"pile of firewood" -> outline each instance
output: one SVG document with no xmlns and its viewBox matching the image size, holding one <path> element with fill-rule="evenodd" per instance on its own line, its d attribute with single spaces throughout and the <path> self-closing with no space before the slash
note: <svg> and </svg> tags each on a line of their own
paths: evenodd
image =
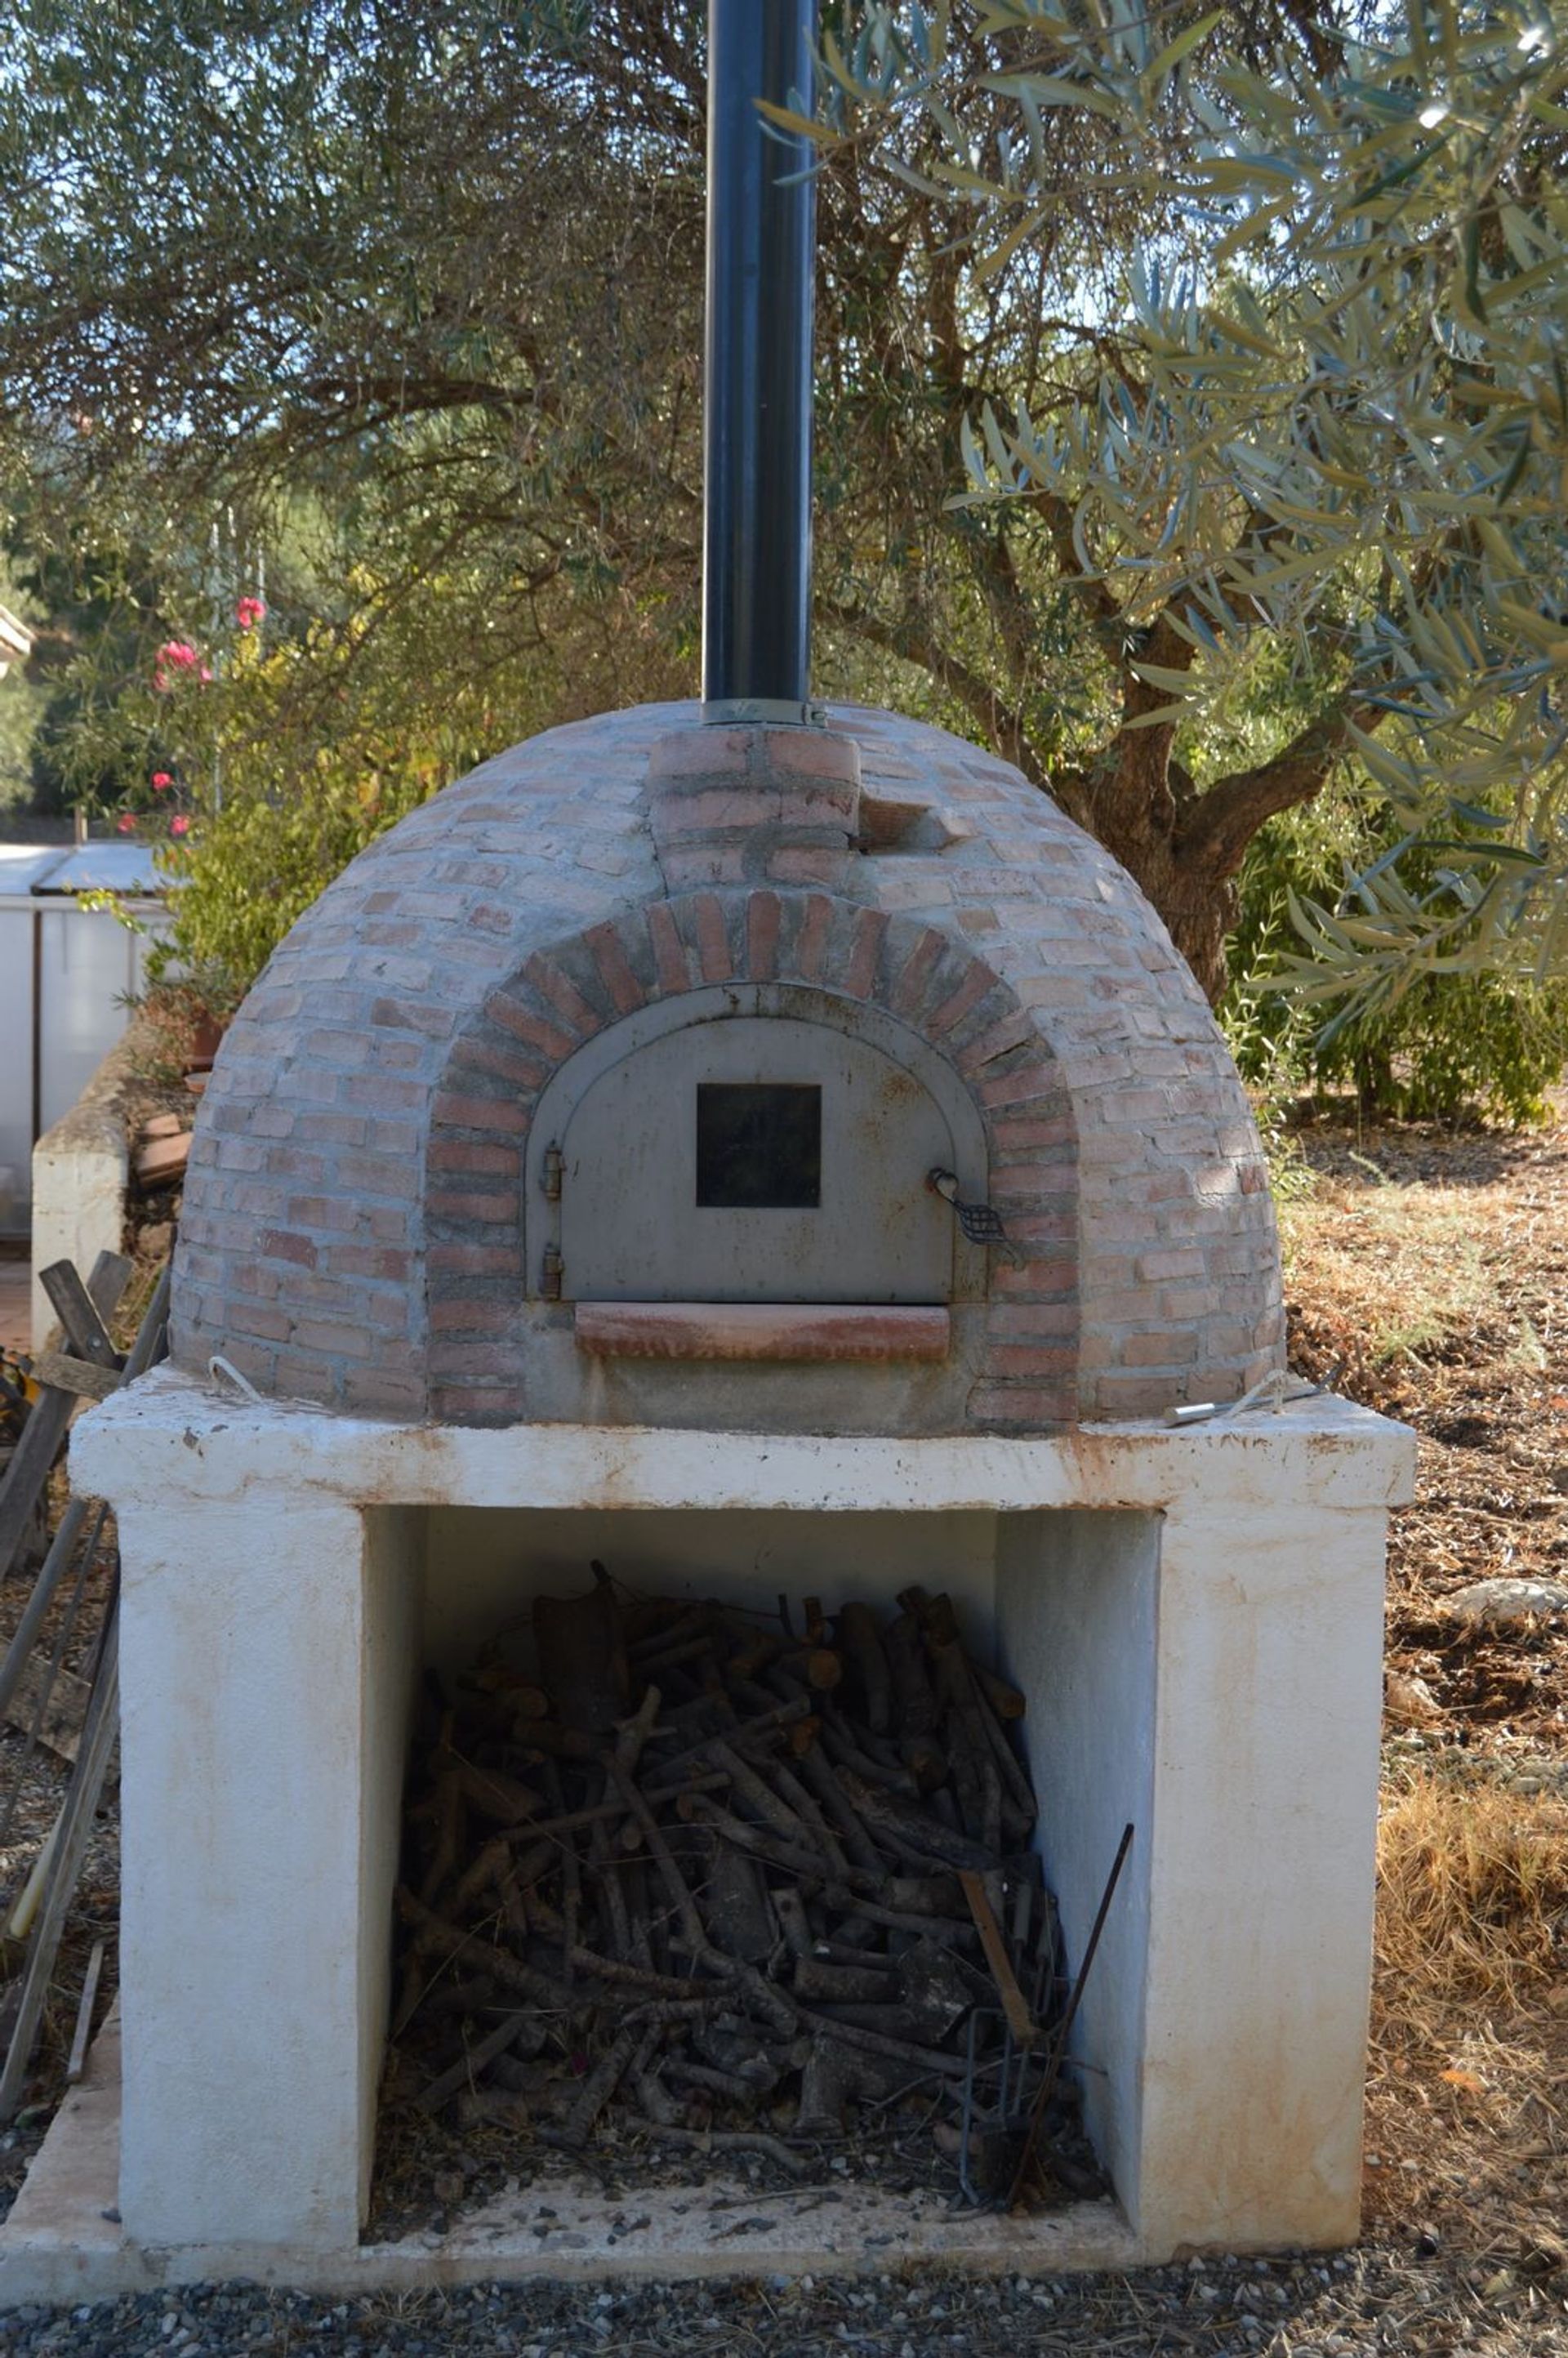
<svg viewBox="0 0 1568 2358">
<path fill-rule="evenodd" d="M 850 1602 L 831 1621 L 807 1598 L 797 1631 L 784 1599 L 771 1620 L 719 1604 L 625 1597 L 598 1564 L 594 1586 L 579 1597 L 534 1601 L 532 1660 L 509 1659 L 504 1631 L 455 1693 L 429 1700 L 411 1792 L 395 2079 L 418 2112 L 522 2128 L 545 2143 L 580 2152 L 603 2129 L 761 2151 L 798 2172 L 800 2142 L 838 2136 L 862 2115 L 918 2092 L 929 2109 L 938 2148 L 968 2164 L 978 2122 L 1016 2152 L 1062 1999 L 1053 1909 L 1028 1844 L 1036 1807 L 1013 1736 L 1024 1699 L 965 1650 L 948 1598 L 906 1589 L 892 1617 Z"/>
</svg>

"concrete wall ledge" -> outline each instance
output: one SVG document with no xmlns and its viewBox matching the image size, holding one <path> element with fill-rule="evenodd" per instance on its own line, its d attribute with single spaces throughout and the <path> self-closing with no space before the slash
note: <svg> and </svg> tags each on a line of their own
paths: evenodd
<svg viewBox="0 0 1568 2358">
<path fill-rule="evenodd" d="M 37 1345 L 54 1322 L 54 1314 L 38 1280 L 38 1270 L 67 1259 L 85 1274 L 102 1251 L 121 1249 L 129 1161 L 122 1100 L 132 1075 L 136 1045 L 134 1027 L 101 1062 L 70 1110 L 41 1135 L 32 1152 L 31 1262 L 34 1273 L 31 1300 L 32 1333 Z"/>
<path fill-rule="evenodd" d="M 221 1379 L 206 1385 L 167 1365 L 78 1419 L 70 1444 L 71 1477 L 81 1490 L 121 1503 L 157 1503 L 173 1474 L 183 1494 L 224 1498 L 279 1487 L 364 1506 L 465 1503 L 472 1506 L 770 1508 L 786 1509 L 1130 1508 L 1157 1510 L 1217 1476 L 1232 1499 L 1268 1507 L 1283 1482 L 1302 1502 L 1330 1508 L 1400 1507 L 1414 1494 L 1415 1433 L 1346 1401 L 1322 1396 L 1182 1430 L 1148 1422 L 1104 1424 L 1044 1436 L 850 1437 L 534 1423 L 500 1429 L 397 1424 L 338 1415 L 308 1403 L 249 1400 Z"/>
</svg>

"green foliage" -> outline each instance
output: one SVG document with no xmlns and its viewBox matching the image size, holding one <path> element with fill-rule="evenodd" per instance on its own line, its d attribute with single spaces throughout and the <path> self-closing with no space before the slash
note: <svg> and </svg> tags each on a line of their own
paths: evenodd
<svg viewBox="0 0 1568 2358">
<path fill-rule="evenodd" d="M 1366 880 L 1359 909 L 1300 906 L 1315 964 L 1297 979 L 1352 1011 L 1393 1004 L 1416 973 L 1476 972 L 1518 941 L 1539 976 L 1568 961 L 1568 842 L 1559 822 L 1568 775 L 1568 20 L 1540 0 L 1432 0 L 1296 19 L 1301 37 L 1261 62 L 1235 57 L 1236 13 L 989 0 L 979 15 L 993 47 L 989 69 L 951 88 L 965 10 L 876 3 L 857 11 L 857 38 L 828 54 L 822 143 L 888 141 L 927 188 L 966 190 L 975 210 L 973 276 L 990 285 L 1050 233 L 1056 200 L 1043 171 L 1054 125 L 1079 117 L 1102 128 L 1104 174 L 1136 202 L 1164 192 L 1164 228 L 1124 263 L 1112 349 L 1094 383 L 1045 415 L 1022 401 L 978 401 L 964 447 L 972 507 L 1024 504 L 1055 518 L 1085 586 L 1099 585 L 1106 628 L 1139 627 L 1128 666 L 1146 693 L 1124 708 L 1123 728 L 1173 741 L 1176 855 L 1230 874 L 1268 815 L 1312 797 L 1347 752 L 1398 810 L 1400 849 Z M 1261 637 L 1288 645 L 1319 707 L 1298 737 L 1245 777 L 1214 777 L 1202 748 L 1247 686 Z"/>
<path fill-rule="evenodd" d="M 1272 822 L 1254 842 L 1242 880 L 1241 918 L 1233 939 L 1235 978 L 1219 1013 L 1239 1067 L 1263 1100 L 1266 1138 L 1271 1115 L 1283 1141 L 1285 1113 L 1300 1093 L 1351 1091 L 1365 1116 L 1453 1123 L 1480 1118 L 1516 1126 L 1541 1120 L 1568 1058 L 1568 981 L 1540 984 L 1503 970 L 1416 975 L 1403 993 L 1357 1011 L 1326 1036 L 1314 1009 L 1287 987 L 1287 976 L 1298 942 L 1291 910 L 1310 897 L 1328 902 L 1336 883 L 1369 867 L 1399 839 L 1398 825 L 1366 795 L 1336 796 Z"/>
<path fill-rule="evenodd" d="M 441 633 L 464 608 L 464 584 L 438 575 L 376 628 L 357 614 L 377 610 L 378 586 L 362 567 L 346 582 L 357 618 L 346 627 L 316 622 L 293 637 L 275 636 L 271 620 L 236 600 L 246 623 L 184 648 L 189 662 L 166 649 L 137 694 L 121 698 L 119 718 L 146 745 L 144 778 L 123 799 L 119 823 L 161 841 L 160 863 L 177 882 L 168 947 L 155 960 L 157 970 L 200 970 L 210 994 L 232 1001 L 251 984 L 288 927 L 361 849 L 480 760 L 494 740 L 529 733 L 560 708 L 564 685 L 546 669 L 503 667 L 491 675 L 441 674 Z"/>
</svg>

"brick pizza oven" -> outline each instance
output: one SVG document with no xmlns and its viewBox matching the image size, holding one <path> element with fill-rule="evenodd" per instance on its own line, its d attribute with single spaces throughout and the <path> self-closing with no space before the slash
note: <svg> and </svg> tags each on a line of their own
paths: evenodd
<svg viewBox="0 0 1568 2358">
<path fill-rule="evenodd" d="M 701 726 L 696 707 L 627 710 L 553 731 L 493 760 L 366 851 L 296 926 L 229 1031 L 197 1127 L 179 1233 L 173 1356 L 194 1374 L 218 1351 L 263 1391 L 339 1409 L 488 1426 L 533 1418 L 885 1433 L 1038 1432 L 1238 1395 L 1281 1360 L 1280 1265 L 1264 1164 L 1244 1090 L 1192 975 L 1130 878 L 1016 770 L 943 731 L 881 711 L 844 710 L 826 727 Z M 794 1204 L 703 1202 L 704 1124 L 716 1093 L 739 1088 L 811 1120 L 810 1174 L 776 1174 Z M 1000 1218 L 1001 1244 L 975 1243 L 927 1175 L 939 1168 Z M 759 1133 L 753 1155 L 790 1151 Z"/>
<path fill-rule="evenodd" d="M 0 2240 L 0 2299 L 51 2298 L 240 2272 L 304 2284 L 396 2286 L 575 2271 L 871 2267 L 921 2259 L 1043 2270 L 1162 2260 L 1184 2246 L 1325 2245 L 1355 2234 L 1370 1947 L 1385 1520 L 1411 1481 L 1411 1436 L 1336 1400 L 1245 1401 L 1282 1362 L 1280 1259 L 1258 1136 L 1222 1036 L 1161 923 L 1127 874 L 1005 762 L 931 726 L 807 700 L 810 174 L 772 169 L 752 101 L 810 90 L 809 0 L 713 10 L 706 698 L 564 727 L 492 760 L 367 849 L 293 928 L 228 1033 L 196 1125 L 176 1259 L 172 1360 L 81 1420 L 71 1476 L 114 1506 L 123 1562 L 123 2072 L 113 2035 L 59 2121 Z M 1124 1826 L 1135 1831 L 1075 2028 L 1072 2069 L 1115 2200 L 1016 2217 L 866 2190 L 833 2210 L 738 2219 L 717 2244 L 701 2205 L 654 2192 L 631 2222 L 589 2180 L 543 2202 L 528 2183 L 424 2236 L 365 2243 L 406 1761 L 416 1693 L 596 1559 L 670 1597 L 890 1599 L 912 1582 L 947 1591 L 965 1632 L 1022 1693 L 1042 1856 L 1076 1972 Z"/>
</svg>

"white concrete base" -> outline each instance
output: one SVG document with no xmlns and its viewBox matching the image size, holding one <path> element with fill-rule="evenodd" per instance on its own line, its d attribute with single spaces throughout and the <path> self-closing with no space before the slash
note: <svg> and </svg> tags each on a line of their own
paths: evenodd
<svg viewBox="0 0 1568 2358">
<path fill-rule="evenodd" d="M 1108 2201 L 1024 2221 L 950 2207 L 932 2198 L 900 2197 L 832 2185 L 769 2195 L 719 2172 L 702 2183 L 608 2199 L 595 2185 L 552 2180 L 536 2190 L 512 2189 L 471 2207 L 448 2231 L 333 2248 L 231 2240 L 158 2247 L 134 2243 L 118 2221 L 119 2038 L 110 2025 L 97 2041 L 85 2080 L 61 2108 L 0 2236 L 0 2308 L 98 2301 L 170 2285 L 243 2279 L 324 2294 L 354 2295 L 530 2280 L 702 2279 L 803 2275 L 880 2275 L 925 2266 L 1051 2276 L 1132 2267 L 1140 2256 L 1124 2218 Z"/>
<path fill-rule="evenodd" d="M 122 1547 L 124 2130 L 118 2207 L 140 2248 L 278 2257 L 283 2273 L 346 2265 L 366 2210 L 388 1992 L 391 1909 L 409 1704 L 421 1662 L 453 1660 L 542 1591 L 579 1585 L 594 1554 L 629 1578 L 771 1599 L 781 1587 L 884 1602 L 911 1577 L 952 1590 L 960 1617 L 1031 1699 L 1023 1730 L 1041 1806 L 1040 1847 L 1076 1968 L 1124 1823 L 1137 1830 L 1077 2028 L 1088 2125 L 1144 2262 L 1192 2247 L 1332 2246 L 1358 2230 L 1362 2091 L 1371 1952 L 1386 1515 L 1411 1492 L 1414 1435 L 1333 1400 L 1185 1429 L 1107 1425 L 1047 1438 L 849 1438 L 536 1424 L 500 1431 L 392 1426 L 218 1393 L 165 1368 L 78 1422 L 72 1478 L 115 1507 Z M 1007 2227 L 1009 2266 L 1035 2225 Z"/>
</svg>

